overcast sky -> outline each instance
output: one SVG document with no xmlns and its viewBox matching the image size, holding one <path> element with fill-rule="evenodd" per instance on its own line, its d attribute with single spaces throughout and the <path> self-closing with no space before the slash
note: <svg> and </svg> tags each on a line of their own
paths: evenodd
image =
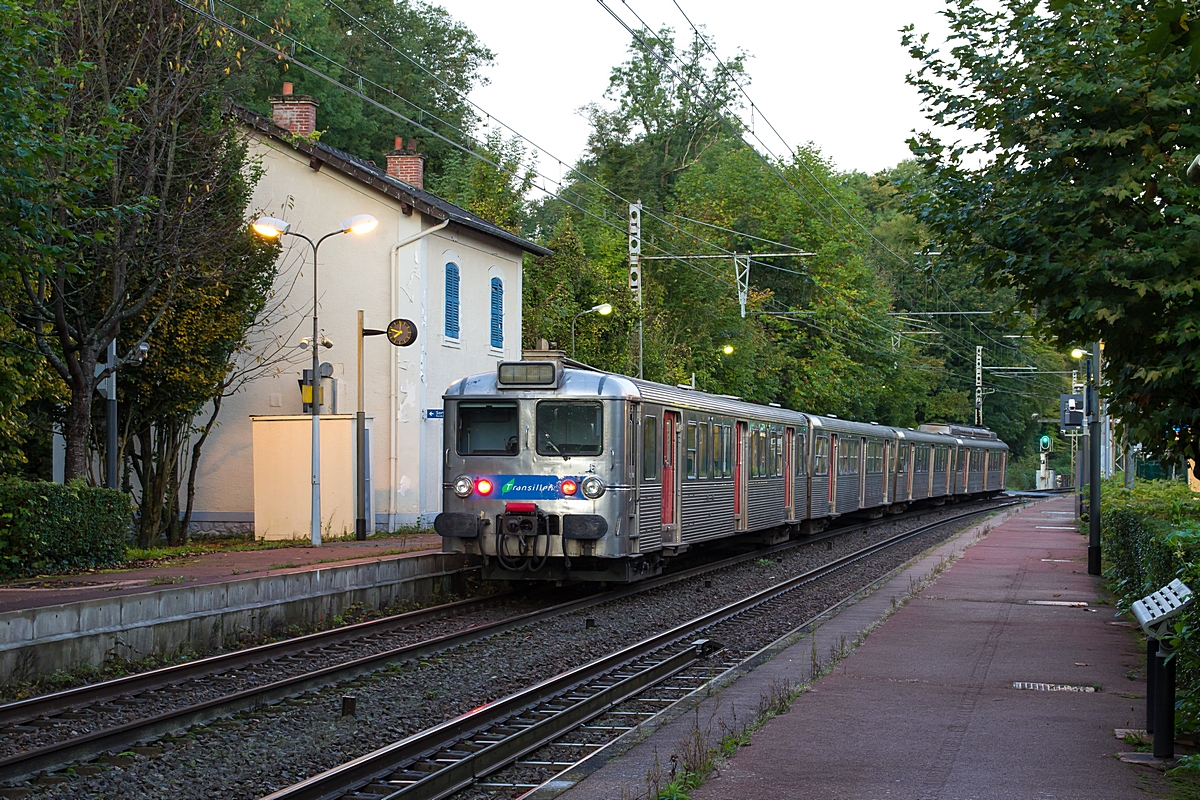
<svg viewBox="0 0 1200 800">
<path fill-rule="evenodd" d="M 946 31 L 939 12 L 945 0 L 863 0 L 845 5 L 814 0 L 677 0 L 693 22 L 704 25 L 723 58 L 741 48 L 751 54 L 749 96 L 791 146 L 811 140 L 839 169 L 871 172 L 894 165 L 910 155 L 905 142 L 913 130 L 929 127 L 920 113 L 917 93 L 903 81 L 915 63 L 901 46 L 899 29 L 910 22 L 939 42 Z M 583 151 L 589 129 L 579 107 L 602 99 L 612 67 L 628 58 L 629 34 L 594 0 L 439 0 L 451 15 L 467 24 L 496 55 L 495 63 L 484 72 L 490 83 L 471 95 L 476 103 L 565 162 L 572 163 Z M 629 5 L 653 27 L 671 26 L 683 41 L 691 31 L 672 0 L 629 0 Z M 786 149 L 758 122 L 755 130 L 777 153 Z M 559 177 L 557 162 L 542 156 L 541 169 L 552 178 Z M 619 0 L 608 4 L 636 25 L 632 14 Z"/>
</svg>

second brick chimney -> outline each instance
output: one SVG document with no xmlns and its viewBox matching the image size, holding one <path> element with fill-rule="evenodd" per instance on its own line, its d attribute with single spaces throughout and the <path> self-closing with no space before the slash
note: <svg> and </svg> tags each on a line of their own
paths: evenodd
<svg viewBox="0 0 1200 800">
<path fill-rule="evenodd" d="M 293 84 L 285 81 L 282 94 L 270 97 L 273 113 L 273 123 L 296 135 L 309 136 L 316 131 L 316 110 L 319 103 L 311 96 L 293 94 Z"/>
<path fill-rule="evenodd" d="M 409 140 L 406 148 L 402 139 L 398 136 L 395 140 L 395 149 L 387 154 L 387 171 L 388 175 L 419 189 L 423 189 L 423 172 L 425 156 L 416 149 L 417 145 L 414 140 Z"/>
</svg>

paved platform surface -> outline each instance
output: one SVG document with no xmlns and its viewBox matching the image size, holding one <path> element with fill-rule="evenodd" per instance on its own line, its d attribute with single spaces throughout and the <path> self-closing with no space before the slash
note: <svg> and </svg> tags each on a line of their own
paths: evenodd
<svg viewBox="0 0 1200 800">
<path fill-rule="evenodd" d="M 331 542 L 319 546 L 290 546 L 256 550 L 221 550 L 156 566 L 22 580 L 0 584 L 0 612 L 39 608 L 100 598 L 109 598 L 159 590 L 176 585 L 194 585 L 213 584 L 265 575 L 277 575 L 323 569 L 333 566 L 413 556 L 441 551 L 441 538 L 434 534 L 363 541 Z"/>
<path fill-rule="evenodd" d="M 975 529 L 940 547 L 816 630 L 816 653 L 827 664 L 832 651 L 887 618 L 863 643 L 794 702 L 790 711 L 770 721 L 691 797 L 695 800 L 771 800 L 775 798 L 893 800 L 1119 800 L 1167 795 L 1158 772 L 1118 761 L 1114 754 L 1131 748 L 1114 737 L 1114 728 L 1143 728 L 1145 715 L 1139 641 L 1112 606 L 1100 604 L 1101 583 L 1086 574 L 1086 538 L 1075 532 L 1072 498 L 1035 502 L 989 531 Z M 563 794 L 564 800 L 585 800 L 645 796 L 647 774 L 656 760 L 667 772 L 672 754 L 697 726 L 719 741 L 721 731 L 752 718 L 761 698 L 783 682 L 809 682 L 814 642 L 808 636 L 699 706 L 699 710 L 661 729 Z M 1100 687 L 1092 693 L 1014 689 L 1014 681 Z M 960 558 L 888 618 L 894 602 L 910 595 L 915 582 L 928 581 L 938 564 L 959 554 Z M 1087 602 L 1087 608 L 1034 604 L 1029 601 Z"/>
</svg>

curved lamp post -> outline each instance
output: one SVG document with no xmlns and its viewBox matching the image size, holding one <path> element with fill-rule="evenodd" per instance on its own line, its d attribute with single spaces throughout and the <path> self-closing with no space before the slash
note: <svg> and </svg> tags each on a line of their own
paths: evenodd
<svg viewBox="0 0 1200 800">
<path fill-rule="evenodd" d="M 319 348 L 321 344 L 318 327 L 317 256 L 320 244 L 332 236 L 348 233 L 365 234 L 375 229 L 379 221 L 371 215 L 361 214 L 349 218 L 341 223 L 339 229 L 326 234 L 315 241 L 303 234 L 290 230 L 292 223 L 279 219 L 265 216 L 257 219 L 252 225 L 253 231 L 264 238 L 273 239 L 288 235 L 296 236 L 304 240 L 313 248 L 313 272 L 314 306 L 312 315 L 313 331 L 309 346 L 312 352 L 311 404 L 312 436 L 311 543 L 316 546 L 321 545 L 320 458 Z"/>
<path fill-rule="evenodd" d="M 571 326 L 571 351 L 572 359 L 575 359 L 575 324 L 577 319 L 584 315 L 592 313 L 597 313 L 604 317 L 612 313 L 613 307 L 608 303 L 602 303 L 591 308 L 580 312 L 573 316 Z"/>
</svg>

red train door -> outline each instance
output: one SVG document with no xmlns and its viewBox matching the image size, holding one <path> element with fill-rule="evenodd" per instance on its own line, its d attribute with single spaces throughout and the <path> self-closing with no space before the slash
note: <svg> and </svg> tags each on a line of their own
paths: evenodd
<svg viewBox="0 0 1200 800">
<path fill-rule="evenodd" d="M 747 526 L 746 501 L 746 488 L 747 482 L 745 456 L 747 437 L 747 423 L 739 421 L 736 426 L 734 461 L 734 508 L 735 530 L 746 530 Z"/>
<path fill-rule="evenodd" d="M 794 486 L 794 468 L 793 464 L 795 429 L 788 426 L 785 430 L 783 467 L 785 480 L 784 485 L 786 519 L 795 519 Z"/>
<path fill-rule="evenodd" d="M 677 537 L 669 537 L 665 534 L 677 532 L 677 513 L 676 496 L 677 474 L 677 452 L 676 441 L 679 417 L 677 412 L 664 411 L 662 434 L 662 525 L 664 530 L 664 540 L 678 541 Z"/>
</svg>

